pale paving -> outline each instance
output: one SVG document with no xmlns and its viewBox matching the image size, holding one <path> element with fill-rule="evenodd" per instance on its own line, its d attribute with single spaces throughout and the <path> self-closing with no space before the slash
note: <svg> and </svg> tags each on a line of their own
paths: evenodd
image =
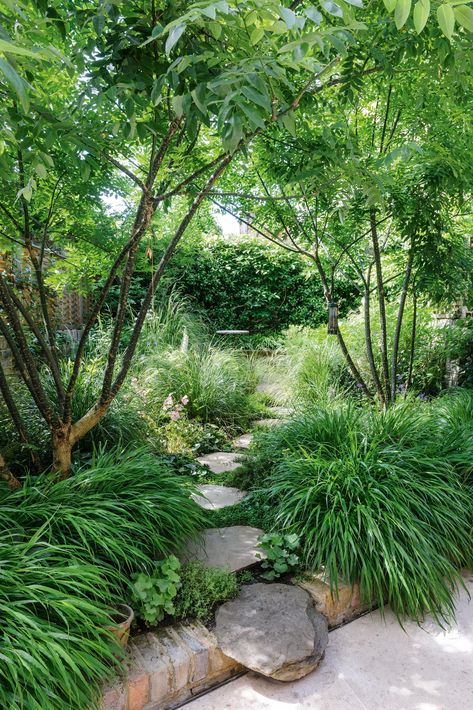
<svg viewBox="0 0 473 710">
<path fill-rule="evenodd" d="M 422 629 L 412 622 L 406 622 L 404 631 L 389 610 L 384 621 L 379 612 L 367 615 L 330 633 L 326 656 L 319 669 L 302 680 L 281 684 L 250 673 L 190 703 L 189 710 L 298 710 L 303 708 L 313 710 L 473 710 L 473 601 L 469 601 L 467 593 L 462 590 L 459 595 L 456 624 L 446 632 L 431 620 L 427 620 Z M 473 594 L 473 575 L 467 575 L 465 579 L 469 591 Z"/>
<path fill-rule="evenodd" d="M 248 526 L 229 526 L 231 527 L 211 528 L 204 529 L 198 537 L 189 541 L 182 553 L 182 561 L 198 560 L 207 567 L 224 569 L 228 571 L 235 572 L 253 566 L 266 556 L 265 552 L 258 547 L 258 539 L 264 532 L 260 529 Z"/>
<path fill-rule="evenodd" d="M 215 474 L 219 474 L 231 471 L 238 468 L 242 465 L 240 459 L 242 454 L 233 452 L 214 452 L 197 458 L 198 462 L 209 467 L 210 470 Z"/>
<path fill-rule="evenodd" d="M 202 484 L 197 486 L 198 493 L 191 496 L 203 509 L 216 510 L 239 503 L 246 495 L 246 492 L 234 487 L 230 487 L 211 484 Z"/>
</svg>

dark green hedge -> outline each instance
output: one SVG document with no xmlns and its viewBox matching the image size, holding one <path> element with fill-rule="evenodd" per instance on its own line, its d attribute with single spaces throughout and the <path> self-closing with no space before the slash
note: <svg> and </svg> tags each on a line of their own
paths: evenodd
<svg viewBox="0 0 473 710">
<path fill-rule="evenodd" d="M 292 324 L 316 326 L 326 321 L 326 307 L 319 279 L 313 268 L 300 257 L 252 238 L 246 238 L 237 242 L 220 239 L 205 243 L 184 244 L 169 265 L 166 280 L 201 309 L 216 329 L 249 329 L 253 332 L 277 332 Z M 342 314 L 355 305 L 357 297 L 355 291 L 346 279 L 340 286 L 338 296 Z M 143 274 L 143 286 L 149 279 L 149 275 Z"/>
</svg>

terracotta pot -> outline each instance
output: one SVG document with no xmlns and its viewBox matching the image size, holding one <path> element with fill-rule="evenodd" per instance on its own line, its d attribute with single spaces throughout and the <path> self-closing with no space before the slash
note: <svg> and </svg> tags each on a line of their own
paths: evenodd
<svg viewBox="0 0 473 710">
<path fill-rule="evenodd" d="M 123 649 L 127 646 L 129 638 L 131 625 L 134 618 L 134 612 L 127 604 L 118 604 L 116 611 L 112 618 L 115 623 L 112 625 L 106 627 L 114 636 L 117 642 Z"/>
</svg>

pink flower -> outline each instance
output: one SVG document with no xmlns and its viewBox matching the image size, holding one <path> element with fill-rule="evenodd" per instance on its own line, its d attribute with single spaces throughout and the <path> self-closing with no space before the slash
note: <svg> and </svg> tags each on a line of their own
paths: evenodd
<svg viewBox="0 0 473 710">
<path fill-rule="evenodd" d="M 181 398 L 181 402 L 184 406 L 188 404 L 189 402 L 189 397 L 186 395 L 185 395 Z"/>
<path fill-rule="evenodd" d="M 168 396 L 164 401 L 162 407 L 163 410 L 167 410 L 173 407 L 174 405 L 174 400 L 171 392 Z"/>
<path fill-rule="evenodd" d="M 180 415 L 179 411 L 175 410 L 171 412 L 170 417 L 170 418 L 172 421 L 176 421 L 180 419 Z"/>
</svg>

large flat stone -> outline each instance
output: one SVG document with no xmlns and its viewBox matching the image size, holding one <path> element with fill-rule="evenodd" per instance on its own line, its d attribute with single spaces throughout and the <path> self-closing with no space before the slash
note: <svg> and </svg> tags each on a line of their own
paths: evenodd
<svg viewBox="0 0 473 710">
<path fill-rule="evenodd" d="M 226 655 L 248 668 L 261 674 L 278 680 L 289 681 L 301 678 L 314 670 L 323 658 L 328 640 L 328 630 L 326 618 L 315 611 L 309 594 L 300 588 L 282 584 L 254 584 L 243 588 L 236 599 L 226 603 L 218 609 L 216 617 L 216 635 L 219 646 Z"/>
<path fill-rule="evenodd" d="M 211 528 L 204 530 L 200 537 L 189 542 L 182 555 L 183 561 L 199 560 L 207 567 L 215 567 L 234 572 L 247 568 L 259 562 L 266 555 L 257 545 L 258 538 L 264 532 L 257 528 L 246 526 L 234 526 L 221 528 Z"/>
<path fill-rule="evenodd" d="M 237 488 L 210 484 L 203 484 L 196 487 L 200 493 L 192 496 L 195 501 L 204 509 L 213 510 L 219 509 L 237 504 L 246 496 L 246 492 L 242 491 Z"/>
<path fill-rule="evenodd" d="M 241 466 L 241 462 L 236 460 L 240 458 L 240 454 L 232 452 L 215 452 L 198 458 L 199 463 L 208 466 L 213 473 L 219 474 L 237 469 Z"/>
</svg>

